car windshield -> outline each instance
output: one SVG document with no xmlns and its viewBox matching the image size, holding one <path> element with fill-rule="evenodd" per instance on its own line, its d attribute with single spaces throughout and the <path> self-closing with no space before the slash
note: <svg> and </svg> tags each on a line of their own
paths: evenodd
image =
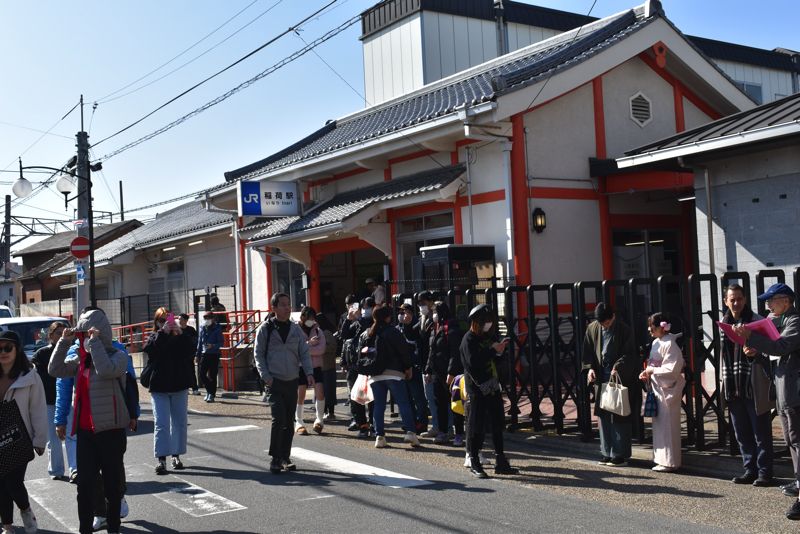
<svg viewBox="0 0 800 534">
<path fill-rule="evenodd" d="M 9 309 L 2 307 L 4 308 L 0 308 L 0 318 L 10 318 L 13 316 L 12 315 Z"/>
<path fill-rule="evenodd" d="M 28 357 L 32 357 L 34 352 L 40 348 L 48 344 L 47 335 L 48 328 L 53 321 L 46 320 L 44 321 L 35 321 L 5 325 L 6 329 L 16 332 L 20 337 L 25 352 Z"/>
</svg>

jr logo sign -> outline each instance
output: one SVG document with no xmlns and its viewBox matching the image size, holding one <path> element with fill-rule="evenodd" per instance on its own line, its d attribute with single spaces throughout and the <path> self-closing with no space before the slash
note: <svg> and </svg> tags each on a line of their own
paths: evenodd
<svg viewBox="0 0 800 534">
<path fill-rule="evenodd" d="M 238 183 L 238 203 L 240 216 L 279 217 L 300 215 L 300 206 L 298 197 L 297 184 L 293 182 L 270 182 L 266 181 L 258 182 L 243 181 Z"/>
</svg>

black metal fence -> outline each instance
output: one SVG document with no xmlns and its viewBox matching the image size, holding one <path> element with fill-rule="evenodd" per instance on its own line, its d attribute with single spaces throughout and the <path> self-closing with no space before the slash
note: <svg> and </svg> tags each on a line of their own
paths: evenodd
<svg viewBox="0 0 800 534">
<path fill-rule="evenodd" d="M 772 269 L 757 272 L 753 277 L 747 272 L 726 272 L 720 277 L 709 274 L 694 274 L 687 277 L 663 276 L 654 279 L 638 278 L 627 280 L 584 281 L 560 284 L 441 290 L 438 283 L 433 296 L 448 303 L 459 319 L 464 319 L 471 306 L 484 302 L 496 309 L 503 334 L 511 338 L 505 357 L 501 379 L 508 399 L 511 430 L 525 424 L 540 430 L 552 425 L 558 433 L 579 432 L 586 440 L 592 436 L 591 409 L 592 391 L 586 384 L 586 374 L 582 370 L 583 339 L 596 302 L 612 302 L 619 318 L 631 326 L 643 361 L 647 356 L 643 351 L 648 342 L 647 317 L 657 311 L 668 312 L 673 319 L 673 328 L 682 333 L 687 379 L 683 401 L 688 443 L 703 451 L 711 445 L 725 446 L 730 434 L 724 400 L 719 391 L 721 368 L 720 332 L 713 321 L 721 319 L 723 288 L 735 282 L 744 288 L 749 301 L 756 305 L 750 282 L 755 281 L 755 294 L 761 294 L 769 284 L 787 281 L 785 271 Z M 394 305 L 416 298 L 416 293 L 393 294 Z M 792 272 L 794 287 L 800 287 L 800 266 Z M 519 418 L 529 403 L 529 412 L 525 421 Z M 569 407 L 576 415 L 568 419 L 564 414 Z M 638 428 L 641 439 L 644 427 L 640 419 Z M 758 311 L 763 314 L 763 303 L 757 303 Z"/>
</svg>

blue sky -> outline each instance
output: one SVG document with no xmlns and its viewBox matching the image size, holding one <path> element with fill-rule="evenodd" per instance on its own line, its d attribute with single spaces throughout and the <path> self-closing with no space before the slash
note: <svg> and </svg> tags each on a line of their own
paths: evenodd
<svg viewBox="0 0 800 534">
<path fill-rule="evenodd" d="M 120 129 L 210 74 L 232 62 L 326 4 L 329 0 L 257 0 L 219 31 L 163 69 L 127 90 L 134 89 L 178 66 L 211 47 L 274 5 L 273 9 L 220 46 L 175 73 L 125 97 L 102 103 L 93 112 L 92 103 L 141 77 L 205 36 L 254 0 L 190 0 L 121 2 L 44 0 L 39 2 L 2 2 L 0 16 L 5 23 L 0 42 L 3 81 L 0 85 L 0 170 L 15 170 L 20 153 L 25 165 L 61 166 L 74 152 L 74 135 L 81 125 L 77 111 L 59 123 L 59 118 L 85 94 L 85 122 L 92 144 Z M 95 174 L 95 209 L 118 212 L 118 181 L 122 179 L 127 210 L 195 191 L 222 182 L 224 172 L 258 160 L 317 129 L 328 119 L 340 117 L 360 108 L 363 101 L 316 57 L 309 54 L 232 98 L 162 135 L 105 162 L 103 174 Z M 757 2 L 742 0 L 667 0 L 663 2 L 667 15 L 684 33 L 770 49 L 778 46 L 800 50 L 796 0 Z M 289 35 L 123 134 L 94 147 L 95 158 L 160 127 L 227 91 L 303 46 L 299 37 Z M 316 50 L 356 89 L 364 91 L 359 23 Z M 374 4 L 378 0 L 340 0 L 332 9 L 305 25 L 302 36 L 309 41 Z M 16 215 L 70 218 L 73 206 L 66 213 L 62 197 L 46 190 L 26 205 L 13 208 Z M 529 3 L 586 14 L 592 0 L 537 0 Z M 621 0 L 598 0 L 591 15 L 602 17 L 631 7 L 634 3 Z M 13 172 L 0 174 L 4 194 L 9 193 Z M 152 216 L 163 207 L 128 215 L 141 217 Z M 42 134 L 25 128 L 45 131 L 55 125 L 52 132 L 30 147 Z M 38 181 L 40 175 L 30 174 L 27 178 Z"/>
</svg>

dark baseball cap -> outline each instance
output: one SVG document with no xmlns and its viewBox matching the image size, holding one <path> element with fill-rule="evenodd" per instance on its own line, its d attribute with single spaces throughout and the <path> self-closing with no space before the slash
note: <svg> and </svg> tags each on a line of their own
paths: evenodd
<svg viewBox="0 0 800 534">
<path fill-rule="evenodd" d="M 770 299 L 776 296 L 783 295 L 787 296 L 794 300 L 795 294 L 793 290 L 787 285 L 783 283 L 776 283 L 769 287 L 766 292 L 762 294 L 757 297 L 759 301 L 765 301 Z"/>
</svg>

